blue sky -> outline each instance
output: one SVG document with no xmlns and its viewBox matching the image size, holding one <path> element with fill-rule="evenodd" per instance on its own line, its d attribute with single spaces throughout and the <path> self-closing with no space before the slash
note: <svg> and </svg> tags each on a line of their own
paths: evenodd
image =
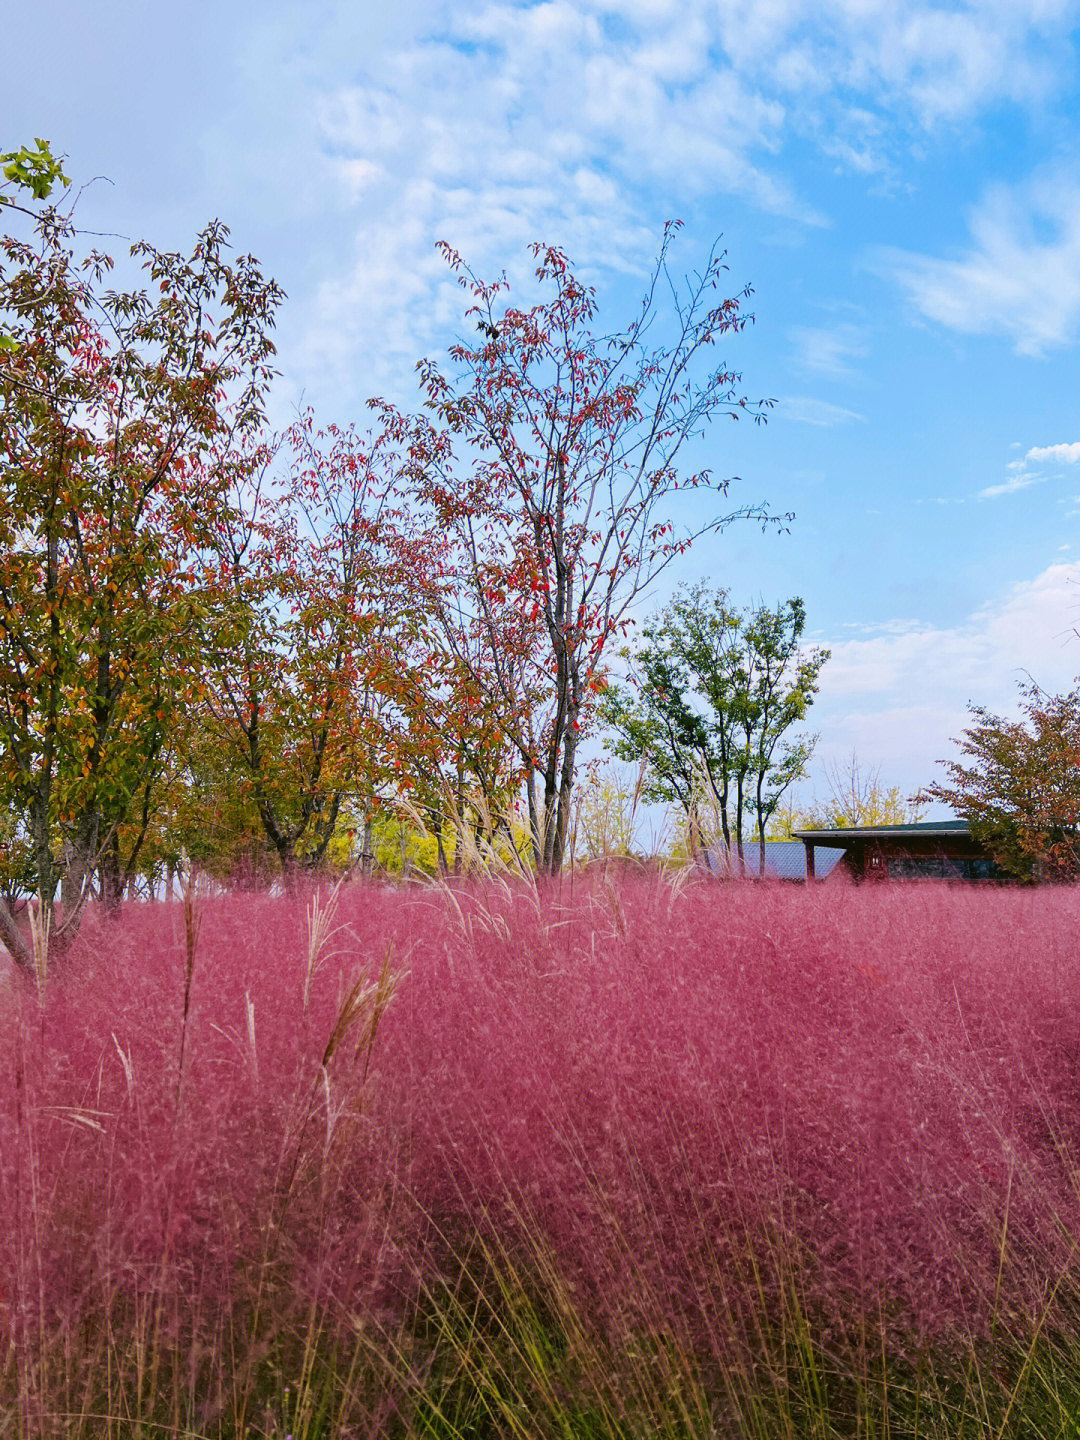
<svg viewBox="0 0 1080 1440">
<path fill-rule="evenodd" d="M 628 319 L 666 217 L 686 222 L 675 260 L 691 270 L 722 233 L 734 289 L 752 283 L 756 326 L 729 348 L 748 393 L 778 400 L 767 428 L 725 425 L 709 435 L 707 460 L 719 475 L 739 475 L 730 498 L 796 512 L 787 536 L 740 527 L 700 544 L 674 578 L 711 580 L 745 602 L 804 596 L 814 637 L 834 649 L 814 716 L 821 763 L 851 754 L 907 789 L 931 779 L 973 701 L 1008 710 L 1023 671 L 1051 689 L 1070 685 L 1080 662 L 1080 296 L 1080 3 L 757 0 L 579 0 L 575 3 L 381 4 L 27 4 L 6 19 L 5 147 L 47 135 L 77 181 L 103 175 L 79 201 L 84 226 L 179 247 L 216 214 L 290 293 L 279 331 L 281 416 L 304 395 L 326 419 L 360 418 L 371 393 L 411 399 L 415 359 L 444 350 L 461 308 L 433 245 L 447 239 L 480 271 L 526 282 L 529 240 L 560 242 L 597 288 L 605 320 Z"/>
</svg>

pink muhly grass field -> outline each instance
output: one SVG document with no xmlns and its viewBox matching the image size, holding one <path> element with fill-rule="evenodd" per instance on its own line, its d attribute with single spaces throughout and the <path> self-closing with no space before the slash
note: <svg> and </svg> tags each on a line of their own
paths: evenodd
<svg viewBox="0 0 1080 1440">
<path fill-rule="evenodd" d="M 117 922 L 93 916 L 43 998 L 13 985 L 0 990 L 0 1413 L 17 1398 L 24 1414 L 89 1411 L 107 1365 L 127 1365 L 136 1389 L 153 1386 L 155 1364 L 199 1398 L 202 1425 L 221 1415 L 261 1366 L 320 1344 L 339 1356 L 363 1336 L 404 1336 L 438 1288 L 481 1259 L 552 1271 L 584 1325 L 614 1343 L 660 1331 L 720 1366 L 797 1291 L 800 1308 L 828 1332 L 869 1316 L 898 1351 L 1045 1321 L 1068 1293 L 1080 1229 L 1080 891 L 910 885 L 801 887 L 578 878 L 548 889 L 491 881 L 457 889 L 345 886 L 312 942 L 312 897 L 228 896 L 201 899 L 184 1024 L 189 952 L 182 904 L 131 905 Z"/>
</svg>

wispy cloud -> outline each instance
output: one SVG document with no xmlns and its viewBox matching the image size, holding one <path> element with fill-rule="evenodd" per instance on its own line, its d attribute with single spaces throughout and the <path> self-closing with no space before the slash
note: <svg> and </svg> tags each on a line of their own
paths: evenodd
<svg viewBox="0 0 1080 1440">
<path fill-rule="evenodd" d="M 1048 478 L 1044 475 L 1034 474 L 1018 471 L 1003 482 L 986 487 L 978 492 L 981 499 L 995 498 L 1017 492 L 1043 482 Z"/>
<path fill-rule="evenodd" d="M 1030 669 L 1042 683 L 1058 684 L 1080 667 L 1080 643 L 1072 633 L 1080 615 L 1080 570 L 1075 564 L 1055 563 L 1031 580 L 1013 584 L 1001 598 L 951 628 L 898 620 L 864 637 L 842 640 L 832 646 L 832 658 L 822 676 L 822 694 L 851 697 L 863 694 L 934 692 L 943 696 L 996 699 L 1010 683 L 1010 674 Z"/>
<path fill-rule="evenodd" d="M 1005 481 L 985 488 L 979 492 L 979 498 L 986 499 L 1008 495 L 1046 481 L 1051 476 L 1038 468 L 1048 463 L 1075 464 L 1080 458 L 1080 442 L 1030 448 L 1022 458 L 1009 463 L 1006 468 L 1009 473 Z"/>
<path fill-rule="evenodd" d="M 795 422 L 821 427 L 831 427 L 852 422 L 865 422 L 866 417 L 855 411 L 816 398 L 804 396 L 787 396 L 778 401 L 778 416 Z"/>
<path fill-rule="evenodd" d="M 892 249 L 879 251 L 876 264 L 898 282 L 922 315 L 960 333 L 1001 334 L 1011 338 L 1018 353 L 1035 357 L 1074 341 L 1080 328 L 1080 185 L 1071 173 L 1060 172 L 1017 187 L 993 186 L 970 216 L 971 244 L 959 258 L 939 258 Z"/>
<path fill-rule="evenodd" d="M 765 76 L 793 100 L 801 95 L 817 101 L 824 93 L 853 92 L 867 99 L 888 99 L 891 106 L 925 127 L 959 119 L 990 99 L 1024 100 L 1044 96 L 1062 74 L 1065 61 L 1060 40 L 1076 10 L 1072 4 L 988 0 L 945 7 L 916 0 L 837 0 L 824 4 L 808 0 L 777 0 L 750 6 L 739 0 L 722 0 L 718 8 L 719 26 L 727 50 L 740 70 Z"/>
<path fill-rule="evenodd" d="M 825 327 L 795 327 L 789 333 L 793 346 L 793 364 L 801 371 L 837 379 L 849 378 L 854 372 L 851 361 L 864 356 L 867 352 L 865 333 L 861 327 L 848 323 Z"/>
<path fill-rule="evenodd" d="M 733 193 L 800 226 L 828 221 L 802 190 L 786 146 L 794 138 L 816 144 L 842 167 L 869 176 L 909 152 L 913 135 L 965 119 L 987 103 L 1048 95 L 1067 72 L 1067 32 L 1080 0 L 980 0 L 943 10 L 926 0 L 769 0 L 750 7 L 738 0 L 558 0 L 454 6 L 446 0 L 405 0 L 401 25 L 361 20 L 355 8 L 332 4 L 336 81 L 318 88 L 310 79 L 308 26 L 301 7 L 292 12 L 300 32 L 276 36 L 277 56 L 261 53 L 262 68 L 301 84 L 291 103 L 316 111 L 323 152 L 336 169 L 342 204 L 355 215 L 352 254 L 320 288 L 307 337 L 310 369 L 356 364 L 389 371 L 422 349 L 450 312 L 444 274 L 431 255 L 435 240 L 446 237 L 481 270 L 503 265 L 532 238 L 557 239 L 587 268 L 639 269 L 648 261 L 661 220 L 709 197 Z M 801 337 L 804 368 L 816 374 L 842 375 L 861 351 L 842 331 Z"/>
</svg>

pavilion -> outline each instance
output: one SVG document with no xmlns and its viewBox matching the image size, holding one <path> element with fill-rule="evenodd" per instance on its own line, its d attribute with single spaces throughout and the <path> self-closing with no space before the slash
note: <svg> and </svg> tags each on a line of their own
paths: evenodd
<svg viewBox="0 0 1080 1440">
<path fill-rule="evenodd" d="M 985 846 L 972 836 L 968 822 L 960 820 L 924 822 L 909 824 L 797 830 L 793 834 L 805 847 L 806 879 L 816 878 L 815 851 L 820 847 L 829 850 L 841 849 L 844 853 L 836 869 L 856 879 L 893 878 L 932 878 L 986 880 L 1005 878 Z"/>
</svg>

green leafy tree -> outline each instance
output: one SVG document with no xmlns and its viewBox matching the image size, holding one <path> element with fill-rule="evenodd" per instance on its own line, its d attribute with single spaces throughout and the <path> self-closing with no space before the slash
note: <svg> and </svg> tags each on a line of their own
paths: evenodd
<svg viewBox="0 0 1080 1440">
<path fill-rule="evenodd" d="M 797 596 L 773 609 L 761 606 L 749 613 L 743 626 L 743 685 L 737 708 L 742 754 L 748 762 L 749 797 L 759 848 L 759 873 L 765 874 L 766 828 L 789 786 L 804 776 L 817 737 L 791 736 L 792 728 L 804 720 L 818 688 L 819 675 L 831 652 L 818 646 L 805 650 L 802 639 L 806 622 L 805 605 Z M 740 861 L 743 856 L 740 834 Z"/>
<path fill-rule="evenodd" d="M 67 189 L 71 182 L 64 172 L 62 157 L 52 156 L 50 142 L 37 137 L 33 149 L 23 145 L 19 150 L 0 153 L 0 172 L 4 177 L 4 184 L 0 186 L 0 206 L 18 205 L 16 195 L 19 190 L 28 191 L 31 198 L 39 202 L 48 198 L 58 183 Z"/>
<path fill-rule="evenodd" d="M 32 218 L 34 212 L 19 202 L 25 198 L 18 192 L 27 191 L 29 198 L 40 202 L 48 198 L 57 184 L 67 188 L 72 183 L 62 169 L 62 159 L 52 155 L 49 142 L 38 138 L 33 149 L 23 145 L 18 151 L 0 153 L 0 174 L 4 175 L 0 187 L 0 208 L 11 207 Z M 0 350 L 15 350 L 19 343 L 14 336 L 0 328 Z"/>
<path fill-rule="evenodd" d="M 621 652 L 629 670 L 626 684 L 608 683 L 600 703 L 599 720 L 616 733 L 607 746 L 621 760 L 645 765 L 641 797 L 646 803 L 673 803 L 684 813 L 691 853 L 709 840 L 702 818 L 703 805 L 710 800 L 720 820 L 720 837 L 726 848 L 731 844 L 731 794 L 739 766 L 735 680 L 740 618 L 729 606 L 726 593 L 697 588 L 679 594 L 663 612 L 644 624 L 638 644 Z"/>
<path fill-rule="evenodd" d="M 691 852 L 714 838 L 702 818 L 709 807 L 718 818 L 716 838 L 743 863 L 747 814 L 753 819 L 759 842 L 759 866 L 763 872 L 766 828 L 788 786 L 803 775 L 813 747 L 813 739 L 790 734 L 810 707 L 828 651 L 802 648 L 806 609 L 797 597 L 773 610 L 763 606 L 740 613 L 731 607 L 727 593 L 700 586 L 681 592 L 662 613 L 644 626 L 642 643 L 625 651 L 630 683 L 609 685 L 600 708 L 601 719 L 616 732 L 608 747 L 621 759 L 646 763 L 645 799 L 675 801 L 685 816 Z"/>
</svg>

